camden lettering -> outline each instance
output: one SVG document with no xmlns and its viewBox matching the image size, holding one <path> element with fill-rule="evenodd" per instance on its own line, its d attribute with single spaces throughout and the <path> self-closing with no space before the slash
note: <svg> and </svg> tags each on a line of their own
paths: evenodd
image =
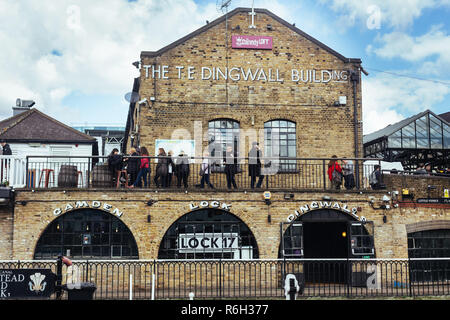
<svg viewBox="0 0 450 320">
<path fill-rule="evenodd" d="M 59 216 L 60 214 L 69 212 L 69 211 L 86 208 L 90 208 L 102 210 L 110 213 L 115 215 L 120 218 L 123 214 L 123 212 L 118 209 L 107 203 L 103 203 L 99 201 L 94 201 L 90 202 L 84 201 L 77 201 L 72 203 L 68 203 L 63 207 L 54 209 L 53 213 L 55 216 Z"/>
</svg>

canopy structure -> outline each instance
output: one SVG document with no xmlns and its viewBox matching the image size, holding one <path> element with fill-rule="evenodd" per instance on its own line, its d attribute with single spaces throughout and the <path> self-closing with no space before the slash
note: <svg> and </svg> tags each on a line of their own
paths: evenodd
<svg viewBox="0 0 450 320">
<path fill-rule="evenodd" d="M 443 118 L 435 114 L 429 110 L 423 112 L 377 131 L 363 137 L 364 151 L 364 157 L 382 158 L 384 161 L 393 162 L 401 162 L 405 170 L 413 170 L 420 166 L 430 163 L 435 169 L 442 169 L 450 167 L 450 124 Z"/>
</svg>

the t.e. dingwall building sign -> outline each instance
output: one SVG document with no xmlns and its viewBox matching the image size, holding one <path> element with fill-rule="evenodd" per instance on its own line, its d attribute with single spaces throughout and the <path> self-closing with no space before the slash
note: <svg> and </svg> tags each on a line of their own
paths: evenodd
<svg viewBox="0 0 450 320">
<path fill-rule="evenodd" d="M 300 205 L 298 210 L 295 210 L 293 214 L 290 214 L 287 218 L 287 222 L 291 222 L 295 220 L 302 215 L 314 210 L 325 209 L 331 209 L 340 211 L 350 215 L 351 216 L 356 219 L 364 222 L 367 219 L 363 216 L 358 216 L 356 207 L 350 209 L 347 204 L 343 203 L 327 201 L 313 201 L 309 204 Z"/>
<path fill-rule="evenodd" d="M 150 64 L 152 65 L 142 65 L 146 78 L 169 80 L 173 79 L 192 80 L 199 80 L 216 81 L 229 79 L 236 82 L 241 81 L 264 82 L 279 82 L 290 81 L 296 83 L 321 83 L 340 82 L 347 83 L 349 78 L 347 70 L 330 70 L 326 69 L 322 70 L 297 68 L 292 68 L 288 71 L 283 73 L 280 69 L 268 67 L 262 68 L 234 66 L 230 67 L 206 66 L 193 66 L 177 65 L 175 66 Z"/>
</svg>

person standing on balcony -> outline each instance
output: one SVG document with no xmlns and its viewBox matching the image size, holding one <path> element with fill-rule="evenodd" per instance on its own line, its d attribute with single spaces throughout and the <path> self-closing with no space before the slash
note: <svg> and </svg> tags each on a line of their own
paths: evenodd
<svg viewBox="0 0 450 320">
<path fill-rule="evenodd" d="M 168 153 L 168 166 L 167 183 L 166 182 L 167 187 L 171 187 L 172 177 L 175 171 L 175 165 L 173 159 L 173 152 L 171 149 Z"/>
<path fill-rule="evenodd" d="M 375 165 L 374 167 L 374 171 L 370 174 L 369 179 L 369 184 L 370 184 L 372 189 L 375 190 L 386 189 L 386 187 L 383 182 L 382 180 L 382 176 L 381 169 L 380 165 Z"/>
<path fill-rule="evenodd" d="M 251 178 L 251 188 L 254 189 L 255 185 L 256 177 L 259 177 L 256 187 L 257 188 L 261 188 L 262 183 L 264 179 L 264 175 L 261 174 L 261 153 L 258 142 L 253 142 L 252 144 L 252 148 L 249 152 L 248 157 L 248 167 L 249 175 Z"/>
<path fill-rule="evenodd" d="M 201 180 L 200 185 L 196 185 L 196 187 L 200 188 L 204 188 L 205 183 L 212 189 L 214 189 L 214 187 L 210 181 L 210 172 L 211 174 L 210 168 L 211 168 L 209 156 L 209 152 L 205 151 L 203 155 L 204 155 L 201 166 L 200 171 Z"/>
<path fill-rule="evenodd" d="M 333 155 L 331 160 L 329 161 L 328 166 L 328 171 L 327 171 L 329 179 L 331 183 L 332 189 L 334 189 L 339 190 L 342 183 L 342 169 L 340 165 L 338 163 L 336 159 L 338 157 L 335 155 Z"/>
<path fill-rule="evenodd" d="M 184 188 L 188 188 L 188 178 L 190 171 L 189 164 L 189 160 L 187 156 L 184 152 L 182 149 L 176 161 L 176 165 L 177 185 L 179 189 L 181 187 L 181 183 L 183 182 Z"/>
<path fill-rule="evenodd" d="M 9 145 L 10 144 L 7 144 L 5 140 L 1 140 L 2 151 L 2 155 L 12 155 L 12 151 Z"/>
<path fill-rule="evenodd" d="M 227 188 L 230 189 L 232 184 L 234 189 L 237 189 L 237 187 L 235 179 L 235 175 L 237 171 L 237 159 L 234 154 L 232 146 L 228 146 L 226 150 L 224 161 L 225 165 L 225 171 L 227 182 Z"/>
<path fill-rule="evenodd" d="M 354 171 L 354 167 L 353 162 L 354 161 L 345 159 L 341 162 L 343 162 L 342 171 L 343 169 L 344 182 L 345 180 L 344 185 L 347 190 L 352 190 L 355 186 Z"/>
<path fill-rule="evenodd" d="M 140 158 L 140 162 L 139 171 L 137 177 L 133 185 L 130 186 L 130 188 L 136 187 L 140 187 L 142 186 L 141 179 L 143 179 L 144 183 L 144 187 L 147 187 L 148 183 L 147 182 L 147 176 L 149 175 L 150 171 L 150 162 L 149 158 L 147 158 L 149 155 L 148 151 L 146 147 L 142 147 L 141 150 L 141 156 L 145 158 Z"/>
<path fill-rule="evenodd" d="M 113 182 L 113 184 L 116 179 L 120 179 L 120 175 L 122 168 L 123 164 L 123 160 L 121 155 L 119 154 L 119 150 L 115 147 L 111 152 L 108 157 L 108 167 L 112 175 Z M 116 184 L 119 185 L 119 181 L 116 181 Z"/>
<path fill-rule="evenodd" d="M 165 188 L 167 186 L 168 164 L 168 160 L 167 155 L 164 149 L 165 148 L 159 148 L 158 152 L 158 156 L 156 170 L 154 180 L 155 183 L 157 188 L 161 187 Z"/>
<path fill-rule="evenodd" d="M 134 147 L 130 147 L 130 156 L 133 158 L 126 158 L 127 162 L 127 173 L 130 175 L 129 186 L 133 185 L 137 179 L 137 176 L 140 169 L 140 159 L 135 157 L 138 157 L 139 155 Z"/>
</svg>

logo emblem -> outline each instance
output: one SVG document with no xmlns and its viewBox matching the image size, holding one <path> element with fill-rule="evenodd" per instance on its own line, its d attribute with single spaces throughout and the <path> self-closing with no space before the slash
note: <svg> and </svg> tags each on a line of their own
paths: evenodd
<svg viewBox="0 0 450 320">
<path fill-rule="evenodd" d="M 31 281 L 29 281 L 29 287 L 30 291 L 32 291 L 36 293 L 42 292 L 44 291 L 47 284 L 47 282 L 43 282 L 43 281 L 46 277 L 46 276 L 40 273 L 36 273 L 30 276 Z"/>
</svg>

